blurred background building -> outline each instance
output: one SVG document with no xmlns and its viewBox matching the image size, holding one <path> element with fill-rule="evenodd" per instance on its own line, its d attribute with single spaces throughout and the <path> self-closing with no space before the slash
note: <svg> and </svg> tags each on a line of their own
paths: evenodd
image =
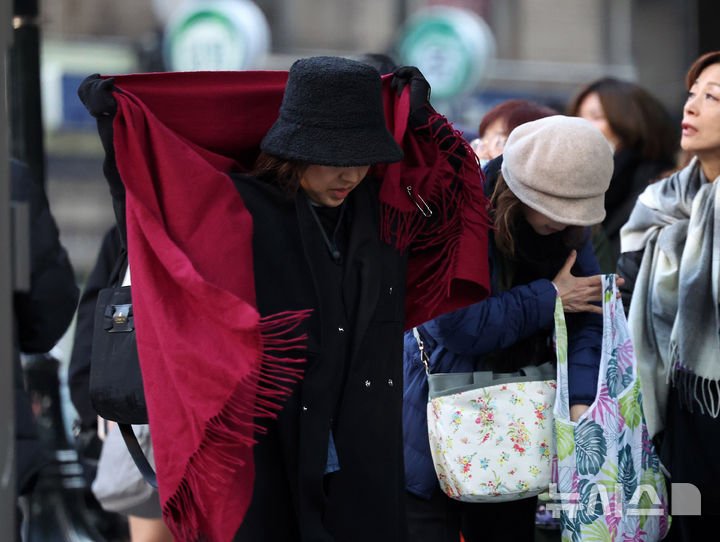
<svg viewBox="0 0 720 542">
<path fill-rule="evenodd" d="M 511 97 L 526 97 L 561 108 L 575 89 L 598 76 L 613 75 L 641 83 L 664 101 L 670 112 L 678 117 L 685 92 L 682 81 L 685 70 L 700 50 L 718 47 L 716 33 L 710 31 L 709 21 L 717 21 L 718 3 L 707 0 L 323 0 L 255 0 L 269 31 L 267 54 L 256 55 L 244 68 L 287 69 L 295 58 L 317 54 L 357 55 L 368 52 L 388 53 L 400 64 L 409 63 L 400 52 L 412 16 L 431 6 L 451 6 L 479 16 L 491 32 L 490 42 L 476 42 L 477 53 L 469 53 L 469 62 L 480 65 L 483 73 L 475 74 L 475 84 L 437 102 L 434 96 L 433 104 L 470 137 L 484 112 L 498 102 Z M 99 148 L 91 121 L 74 93 L 83 77 L 94 72 L 108 74 L 172 69 L 162 52 L 172 18 L 192 4 L 216 7 L 221 4 L 247 4 L 246 0 L 39 0 L 43 116 L 46 132 L 48 188 L 64 238 L 79 274 L 86 274 L 103 230 L 112 220 L 100 175 Z"/>
</svg>

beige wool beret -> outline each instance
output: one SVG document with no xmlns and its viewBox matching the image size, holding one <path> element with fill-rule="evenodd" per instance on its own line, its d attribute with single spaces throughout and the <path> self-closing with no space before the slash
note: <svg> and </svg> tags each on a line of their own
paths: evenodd
<svg viewBox="0 0 720 542">
<path fill-rule="evenodd" d="M 605 218 L 604 195 L 609 185 L 614 166 L 612 148 L 600 131 L 584 118 L 556 115 L 523 124 L 514 129 L 509 136 L 503 152 L 502 174 L 509 188 L 524 204 L 554 220 L 569 225 L 593 225 L 601 222 Z"/>
</svg>

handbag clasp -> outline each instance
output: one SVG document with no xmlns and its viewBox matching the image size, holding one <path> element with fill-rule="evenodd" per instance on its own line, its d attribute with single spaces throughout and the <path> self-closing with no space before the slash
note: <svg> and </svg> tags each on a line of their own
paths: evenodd
<svg viewBox="0 0 720 542">
<path fill-rule="evenodd" d="M 429 368 L 429 357 L 427 353 L 424 348 L 424 344 L 418 332 L 417 328 L 413 328 L 413 333 L 418 345 L 420 354 L 420 358 L 425 367 L 426 373 L 430 375 Z"/>
<path fill-rule="evenodd" d="M 118 332 L 129 332 L 134 330 L 134 322 L 132 316 L 132 304 L 122 304 L 120 305 L 112 305 L 112 327 L 107 331 L 111 333 Z"/>
</svg>

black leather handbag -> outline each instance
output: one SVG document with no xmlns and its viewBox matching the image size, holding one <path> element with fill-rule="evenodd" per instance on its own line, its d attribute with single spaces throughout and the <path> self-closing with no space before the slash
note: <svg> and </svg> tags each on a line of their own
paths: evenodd
<svg viewBox="0 0 720 542">
<path fill-rule="evenodd" d="M 99 291 L 95 313 L 91 354 L 89 394 L 91 402 L 98 415 L 107 420 L 117 422 L 129 451 L 138 468 L 145 478 L 153 487 L 157 487 L 155 474 L 136 439 L 131 424 L 141 425 L 148 423 L 148 418 L 141 372 L 136 341 L 131 286 L 120 286 L 127 267 L 127 253 L 123 251 L 111 275 L 110 284 L 114 285 Z"/>
<path fill-rule="evenodd" d="M 95 315 L 90 374 L 90 396 L 93 407 L 100 416 L 108 420 L 128 424 L 148 424 L 148 419 L 135 335 L 134 318 L 130 286 L 116 286 L 99 291 Z"/>
</svg>

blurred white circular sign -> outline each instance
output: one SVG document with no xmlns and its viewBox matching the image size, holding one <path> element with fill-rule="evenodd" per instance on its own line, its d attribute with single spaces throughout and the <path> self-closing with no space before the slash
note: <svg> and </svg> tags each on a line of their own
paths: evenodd
<svg viewBox="0 0 720 542">
<path fill-rule="evenodd" d="M 431 86 L 433 98 L 446 99 L 474 89 L 489 75 L 496 52 L 496 43 L 492 32 L 484 20 L 477 14 L 466 9 L 446 6 L 433 6 L 418 10 L 408 19 L 401 32 L 397 48 L 401 64 L 417 66 L 426 77 Z"/>
<path fill-rule="evenodd" d="M 213 0 L 205 1 L 184 2 L 173 14 L 166 26 L 163 46 L 164 62 L 170 71 L 233 70 L 245 70 L 259 67 L 268 51 L 270 43 L 270 33 L 268 24 L 261 10 L 253 3 L 247 0 Z"/>
<path fill-rule="evenodd" d="M 151 0 L 151 6 L 157 22 L 163 26 L 166 25 L 175 10 L 182 4 L 190 0 Z"/>
</svg>

